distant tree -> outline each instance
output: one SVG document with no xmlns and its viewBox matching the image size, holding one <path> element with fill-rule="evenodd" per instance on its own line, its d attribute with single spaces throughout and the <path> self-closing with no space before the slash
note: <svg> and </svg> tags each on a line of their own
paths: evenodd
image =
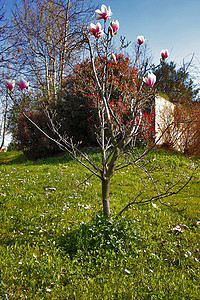
<svg viewBox="0 0 200 300">
<path fill-rule="evenodd" d="M 179 104 L 187 103 L 191 103 L 196 99 L 199 90 L 195 88 L 194 84 L 187 69 L 183 66 L 178 69 L 177 68 L 176 64 L 174 62 L 166 63 L 168 62 L 163 62 L 161 66 L 159 68 L 155 69 L 155 73 L 158 79 L 157 84 L 157 89 L 158 91 L 166 94 L 173 103 L 181 103 Z"/>
<path fill-rule="evenodd" d="M 73 0 L 22 0 L 16 7 L 13 18 L 15 28 L 11 33 L 10 40 L 15 46 L 15 59 L 23 68 L 23 74 L 27 74 L 27 76 L 31 81 L 33 86 L 34 84 L 44 92 L 48 98 L 55 98 L 57 92 L 61 87 L 65 76 L 70 64 L 80 57 L 80 48 L 83 42 L 81 33 L 83 32 L 84 26 L 91 14 L 91 3 L 84 0 L 77 1 Z"/>
</svg>

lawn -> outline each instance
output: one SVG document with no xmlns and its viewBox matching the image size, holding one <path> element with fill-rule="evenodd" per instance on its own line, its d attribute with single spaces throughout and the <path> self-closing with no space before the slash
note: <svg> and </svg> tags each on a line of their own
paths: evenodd
<svg viewBox="0 0 200 300">
<path fill-rule="evenodd" d="M 200 291 L 199 281 L 200 239 L 200 227 L 198 221 L 200 217 L 200 172 L 198 168 L 190 184 L 178 194 L 167 199 L 167 203 L 175 203 L 178 209 L 186 208 L 182 213 L 156 202 L 145 205 L 134 205 L 117 218 L 121 209 L 133 199 L 141 189 L 142 174 L 136 174 L 133 169 L 125 169 L 114 176 L 111 186 L 111 202 L 112 218 L 109 222 L 102 217 L 101 186 L 97 178 L 93 177 L 86 179 L 89 175 L 88 171 L 76 162 L 70 159 L 66 154 L 33 162 L 26 160 L 20 152 L 0 153 L 0 299 L 134 299 L 199 299 Z M 172 170 L 176 169 L 185 180 L 190 176 L 195 164 L 199 164 L 200 160 L 166 152 L 160 150 L 150 154 L 148 161 L 149 165 L 160 162 L 163 167 L 155 173 L 155 177 L 164 187 L 168 181 L 177 179 Z M 90 155 L 97 161 L 101 158 L 94 150 Z M 153 192 L 147 189 L 146 193 Z"/>
</svg>

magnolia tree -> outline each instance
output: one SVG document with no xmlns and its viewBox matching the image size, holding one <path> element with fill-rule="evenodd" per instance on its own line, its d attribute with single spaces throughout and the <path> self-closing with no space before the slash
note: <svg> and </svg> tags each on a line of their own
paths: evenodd
<svg viewBox="0 0 200 300">
<path fill-rule="evenodd" d="M 113 12 L 103 4 L 100 10 L 96 10 L 97 17 L 94 19 L 103 21 L 103 29 L 99 21 L 95 24 L 91 23 L 88 29 L 91 34 L 87 36 L 87 40 L 94 78 L 96 84 L 93 92 L 95 92 L 97 104 L 100 130 L 97 137 L 101 148 L 102 161 L 101 168 L 91 165 L 93 167 L 92 172 L 102 181 L 102 193 L 103 211 L 106 216 L 110 215 L 110 208 L 109 197 L 110 183 L 115 171 L 131 165 L 137 165 L 144 155 L 144 153 L 135 161 L 131 150 L 136 148 L 137 135 L 138 136 L 142 125 L 143 115 L 148 102 L 152 95 L 152 91 L 147 92 L 143 87 L 144 82 L 152 89 L 156 81 L 156 77 L 151 71 L 147 72 L 144 77 L 140 72 L 141 78 L 132 78 L 136 88 L 131 90 L 125 88 L 120 96 L 121 100 L 121 105 L 115 106 L 111 105 L 111 97 L 114 86 L 115 77 L 114 72 L 110 74 L 110 61 L 112 60 L 117 64 L 116 56 L 112 49 L 113 40 L 119 29 L 119 20 L 109 22 Z M 137 41 L 137 51 L 134 64 L 135 67 L 141 51 L 141 47 L 145 40 L 143 36 L 138 36 Z M 125 123 L 122 116 L 122 107 L 126 107 L 128 119 Z M 103 71 L 99 74 L 98 65 L 100 59 Z M 164 57 L 161 51 L 161 59 L 167 59 L 167 49 Z"/>
<path fill-rule="evenodd" d="M 155 95 L 154 86 L 156 82 L 156 77 L 153 72 L 146 67 L 141 70 L 137 69 L 137 62 L 141 53 L 145 40 L 143 36 L 138 36 L 137 41 L 137 51 L 133 65 L 135 69 L 135 74 L 132 78 L 132 87 L 130 90 L 126 84 L 120 95 L 120 99 L 116 99 L 116 106 L 113 100 L 112 93 L 115 88 L 115 81 L 123 79 L 123 74 L 116 74 L 112 66 L 119 63 L 117 59 L 118 55 L 113 50 L 113 41 L 119 30 L 119 20 L 110 20 L 113 12 L 103 4 L 100 10 L 96 9 L 96 24 L 91 23 L 88 27 L 88 34 L 85 35 L 85 44 L 88 50 L 92 68 L 92 84 L 86 80 L 84 81 L 94 100 L 94 104 L 98 117 L 96 136 L 98 142 L 101 150 L 101 162 L 97 163 L 91 159 L 93 158 L 83 151 L 75 144 L 71 138 L 64 136 L 59 133 L 59 126 L 56 126 L 53 115 L 50 111 L 46 111 L 48 115 L 53 130 L 58 136 L 57 140 L 51 137 L 35 124 L 44 135 L 58 144 L 63 150 L 67 150 L 72 157 L 74 158 L 101 181 L 103 212 L 105 216 L 111 215 L 109 195 L 111 180 L 115 172 L 131 166 L 138 175 L 140 169 L 147 175 L 148 179 L 144 184 L 151 182 L 153 189 L 154 195 L 150 197 L 149 193 L 138 192 L 134 199 L 128 203 L 121 213 L 127 208 L 134 203 L 145 203 L 158 200 L 162 203 L 162 199 L 169 196 L 177 193 L 189 182 L 190 178 L 180 186 L 179 181 L 163 189 L 158 188 L 150 170 L 142 161 L 147 154 L 154 146 L 150 146 L 147 140 L 146 147 L 142 152 L 137 150 L 137 138 L 144 127 L 144 117 L 147 108 L 151 107 L 152 99 Z M 161 51 L 161 63 L 169 56 L 167 49 Z M 28 88 L 28 84 L 21 81 L 21 87 L 19 81 L 18 84 L 21 89 Z M 23 113 L 30 122 L 34 123 L 26 113 Z M 124 47 L 124 39 L 122 41 L 121 49 Z M 126 118 L 124 118 L 124 107 L 126 111 Z"/>
</svg>

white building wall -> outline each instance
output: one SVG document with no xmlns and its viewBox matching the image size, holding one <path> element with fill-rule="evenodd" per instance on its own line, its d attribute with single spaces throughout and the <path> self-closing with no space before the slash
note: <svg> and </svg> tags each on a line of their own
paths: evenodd
<svg viewBox="0 0 200 300">
<path fill-rule="evenodd" d="M 175 122 L 174 116 L 175 108 L 176 106 L 171 102 L 170 101 L 159 96 L 156 96 L 155 101 L 155 142 L 159 145 L 163 145 L 161 144 L 167 143 L 177 150 L 180 151 L 184 151 L 185 139 L 185 128 L 184 123 L 179 123 Z"/>
<path fill-rule="evenodd" d="M 167 127 L 174 122 L 174 113 L 175 105 L 169 101 L 160 96 L 156 96 L 155 101 L 155 140 L 158 145 L 160 145 L 166 142 L 166 137 L 169 132 L 170 131 L 166 130 Z"/>
</svg>

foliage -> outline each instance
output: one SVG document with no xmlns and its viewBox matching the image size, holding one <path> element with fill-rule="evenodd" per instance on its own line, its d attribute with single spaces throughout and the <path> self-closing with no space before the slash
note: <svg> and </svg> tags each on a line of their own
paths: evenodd
<svg viewBox="0 0 200 300">
<path fill-rule="evenodd" d="M 86 224 L 84 223 L 79 227 L 71 232 L 71 231 L 62 237 L 59 243 L 64 250 L 69 254 L 72 260 L 80 252 L 84 251 L 86 255 L 99 255 L 103 256 L 105 252 L 114 252 L 119 255 L 128 252 L 130 248 L 139 237 L 139 236 L 134 235 L 132 229 L 131 230 L 132 223 L 130 220 L 126 220 L 122 218 L 115 220 L 109 221 L 104 217 L 98 214 L 96 217 Z"/>
<path fill-rule="evenodd" d="M 140 129 L 139 133 L 137 137 L 138 143 L 136 143 L 140 146 L 142 145 L 144 146 L 149 144 L 150 143 L 154 143 L 155 133 L 155 112 L 153 109 L 152 112 L 149 112 L 143 113 Z"/>
<path fill-rule="evenodd" d="M 88 99 L 83 99 L 78 96 L 70 96 L 69 98 L 65 97 L 65 99 L 52 102 L 48 105 L 49 113 L 53 112 L 53 116 L 54 124 L 58 126 L 60 134 L 66 135 L 73 138 L 74 142 L 82 142 L 82 146 L 88 146 L 95 145 L 94 139 L 91 133 L 89 121 L 87 121 L 89 109 L 92 117 L 92 113 L 87 104 Z M 23 115 L 23 109 L 19 110 L 18 105 L 12 108 L 10 115 L 10 122 L 9 127 L 13 137 L 13 140 L 18 150 L 22 150 L 25 155 L 30 159 L 35 159 L 56 154 L 62 150 L 52 141 L 45 137 L 43 133 Z M 37 102 L 34 108 L 34 102 L 32 102 L 32 110 L 29 104 L 24 105 L 25 109 L 29 106 L 28 117 L 47 134 L 53 138 L 57 137 L 54 132 L 51 124 L 47 115 L 47 111 L 41 108 L 47 105 L 45 100 L 41 101 L 36 97 Z"/>
<path fill-rule="evenodd" d="M 186 210 L 180 213 L 159 205 L 135 205 L 131 208 L 120 218 L 116 219 L 114 213 L 112 222 L 104 219 L 99 211 L 102 204 L 96 201 L 99 196 L 99 182 L 94 176 L 84 181 L 87 171 L 65 154 L 61 156 L 39 160 L 34 163 L 21 158 L 22 153 L 0 153 L 0 183 L 1 187 L 0 200 L 1 213 L 0 218 L 1 235 L 0 240 L 0 298 L 23 299 L 164 299 L 170 298 L 183 300 L 190 299 L 197 300 L 199 296 L 199 230 L 198 219 L 200 186 L 199 179 L 200 174 L 198 170 L 189 186 L 178 195 L 168 199 L 169 203 L 176 202 L 179 208 L 186 206 Z M 115 174 L 111 191 L 112 203 L 112 210 L 116 212 L 128 201 L 127 196 L 140 189 L 139 183 L 141 179 L 135 178 L 135 172 L 128 168 L 127 172 Z M 163 171 L 157 175 L 157 180 L 164 179 L 169 181 L 173 174 L 171 166 L 175 167 L 186 177 L 188 169 L 193 167 L 193 160 L 183 156 L 175 156 L 162 151 L 157 151 L 149 155 L 149 161 L 161 162 L 163 166 Z M 92 156 L 93 160 L 100 160 L 100 154 L 94 150 L 87 154 Z M 183 232 L 172 230 L 178 225 L 182 225 Z"/>
<path fill-rule="evenodd" d="M 110 72 L 108 74 L 108 87 L 109 91 L 112 87 L 112 101 L 117 101 L 125 95 L 125 88 L 129 89 L 132 96 L 136 91 L 137 73 L 134 67 L 133 67 L 129 58 L 121 54 L 115 54 L 116 62 L 111 58 L 108 62 L 108 68 Z M 90 59 L 84 60 L 74 68 L 74 72 L 66 78 L 66 91 L 71 91 L 71 88 L 73 93 L 80 92 L 84 95 L 91 97 L 93 100 L 97 102 L 96 96 L 100 97 L 96 93 L 95 88 L 96 84 L 92 68 Z M 102 76 L 103 72 L 105 57 L 100 58 L 96 57 L 96 65 L 97 73 Z"/>
<path fill-rule="evenodd" d="M 166 101 L 165 107 L 164 105 L 160 111 L 157 110 L 157 115 L 159 116 L 157 120 L 157 131 L 162 137 L 159 142 L 164 146 L 168 148 L 173 148 L 187 154 L 199 156 L 200 154 L 200 147 L 199 149 L 200 142 L 199 138 L 200 126 L 200 106 L 198 102 L 191 103 L 189 104 L 175 105 L 170 102 Z"/>
<path fill-rule="evenodd" d="M 182 137 L 182 148 L 181 150 L 185 153 L 192 155 L 200 156 L 200 105 L 195 103 L 192 105 L 184 105 L 180 107 L 177 107 L 174 114 L 175 121 L 178 128 L 179 133 Z"/>
<path fill-rule="evenodd" d="M 157 83 L 157 87 L 158 91 L 163 93 L 166 94 L 173 103 L 179 103 L 183 104 L 183 103 L 187 104 L 193 102 L 191 101 L 195 100 L 198 95 L 198 89 L 195 89 L 194 83 L 191 78 L 189 72 L 183 67 L 177 68 L 176 64 L 173 62 L 168 63 L 164 62 L 163 62 L 159 69 L 155 69 L 155 73 L 158 79 Z"/>
<path fill-rule="evenodd" d="M 30 159 L 34 160 L 41 157 L 45 157 L 59 153 L 61 151 L 57 145 L 47 138 L 39 131 L 37 127 L 30 122 L 22 113 L 19 118 L 15 127 L 15 131 L 13 133 L 13 138 L 15 142 L 15 145 L 18 150 L 22 150 L 25 155 Z M 41 111 L 36 113 L 28 112 L 28 116 L 39 126 L 46 132 L 51 136 L 53 136 L 51 129 L 50 129 L 47 116 Z"/>
<path fill-rule="evenodd" d="M 65 84 L 65 91 L 68 98 L 78 97 L 82 102 L 81 106 L 83 107 L 88 106 L 87 111 L 87 115 L 78 115 L 78 123 L 85 119 L 85 122 L 89 124 L 90 133 L 93 134 L 93 139 L 96 139 L 94 132 L 100 130 L 99 125 L 100 125 L 99 120 L 98 108 L 100 104 L 100 96 L 96 90 L 96 84 L 90 60 L 86 59 L 76 66 L 73 71 L 66 79 Z M 109 70 L 107 81 L 107 89 L 111 91 L 110 104 L 111 108 L 120 120 L 120 122 L 126 125 L 130 122 L 130 104 L 123 100 L 128 90 L 128 94 L 133 97 L 137 92 L 137 72 L 133 67 L 129 58 L 120 54 L 116 56 L 116 62 L 109 60 L 107 67 Z M 96 69 L 99 76 L 103 76 L 104 68 L 104 60 L 107 58 L 96 58 Z"/>
<path fill-rule="evenodd" d="M 63 91 L 61 95 L 59 100 L 55 103 L 51 104 L 48 108 L 49 111 L 52 111 L 52 116 L 55 111 L 56 115 L 57 122 L 53 122 L 59 127 L 60 127 L 59 132 L 65 127 L 65 133 L 70 139 L 72 138 L 75 144 L 78 143 L 83 147 L 87 146 L 97 146 L 97 143 L 95 135 L 94 129 L 97 125 L 97 112 L 96 108 L 91 104 L 93 104 L 90 98 L 85 96 L 78 92 L 76 93 Z"/>
</svg>

